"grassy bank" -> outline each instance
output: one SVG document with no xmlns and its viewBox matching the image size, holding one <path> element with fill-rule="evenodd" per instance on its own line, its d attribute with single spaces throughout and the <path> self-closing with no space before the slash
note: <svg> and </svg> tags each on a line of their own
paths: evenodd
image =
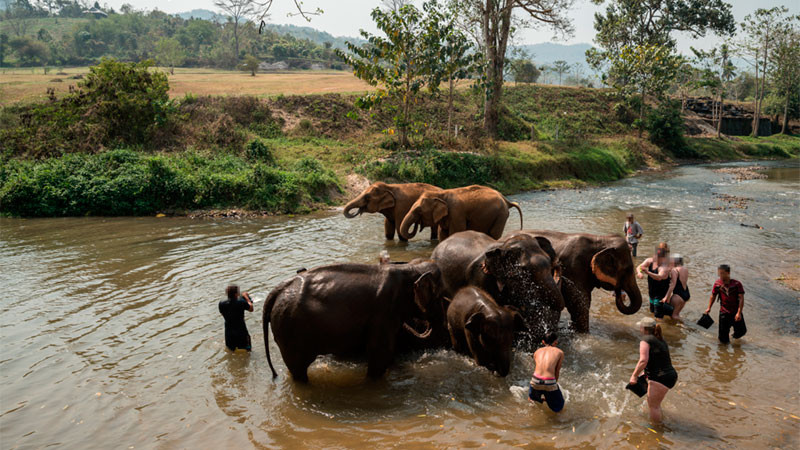
<svg viewBox="0 0 800 450">
<path fill-rule="evenodd" d="M 303 212 L 345 202 L 347 181 L 355 174 L 373 181 L 430 183 L 446 188 L 475 184 L 489 185 L 507 194 L 531 189 L 576 186 L 617 180 L 643 167 L 656 167 L 676 161 L 676 154 L 685 155 L 687 151 L 674 152 L 637 138 L 616 96 L 607 90 L 532 86 L 508 87 L 502 124 L 504 140 L 491 142 L 480 137 L 479 97 L 465 89 L 458 91 L 454 121 L 461 126 L 457 139 L 440 126 L 447 121 L 444 99 L 422 101 L 414 121 L 422 125 L 411 151 L 395 148 L 390 115 L 383 111 L 362 112 L 353 106 L 355 95 L 337 94 L 264 97 L 242 96 L 218 97 L 186 95 L 164 106 L 170 115 L 160 127 L 143 129 L 149 139 L 138 144 L 121 142 L 101 114 L 89 120 L 94 110 L 73 110 L 56 100 L 3 107 L 0 118 L 0 214 L 32 216 L 95 215 L 147 215 L 159 212 L 217 208 L 240 208 L 277 213 Z M 688 138 L 689 153 L 701 160 L 729 160 L 797 157 L 800 153 L 800 137 L 775 136 L 764 138 Z"/>
</svg>

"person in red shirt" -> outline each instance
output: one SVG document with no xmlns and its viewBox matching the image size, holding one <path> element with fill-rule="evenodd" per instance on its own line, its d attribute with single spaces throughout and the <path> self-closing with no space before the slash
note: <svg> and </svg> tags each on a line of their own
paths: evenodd
<svg viewBox="0 0 800 450">
<path fill-rule="evenodd" d="M 734 323 L 744 320 L 742 314 L 744 303 L 744 289 L 741 283 L 734 279 L 730 278 L 730 266 L 726 264 L 718 266 L 718 271 L 719 279 L 714 283 L 708 307 L 704 313 L 708 315 L 717 296 L 720 300 L 719 327 L 718 337 L 720 342 L 725 343 L 730 343 L 730 330 Z M 736 339 L 736 332 L 734 336 Z"/>
</svg>

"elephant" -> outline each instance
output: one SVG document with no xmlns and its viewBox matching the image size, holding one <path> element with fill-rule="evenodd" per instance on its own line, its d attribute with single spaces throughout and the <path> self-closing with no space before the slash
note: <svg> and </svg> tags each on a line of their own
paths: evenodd
<svg viewBox="0 0 800 450">
<path fill-rule="evenodd" d="M 439 192 L 443 189 L 424 183 L 388 184 L 381 182 L 376 182 L 371 185 L 358 196 L 345 205 L 343 212 L 346 218 L 353 218 L 365 212 L 372 213 L 380 213 L 385 216 L 384 227 L 386 240 L 393 240 L 396 230 L 401 241 L 407 241 L 399 232 L 399 227 L 411 207 L 422 194 L 429 192 Z M 431 240 L 437 239 L 437 227 L 431 227 Z M 351 211 L 357 208 L 356 214 Z"/>
<path fill-rule="evenodd" d="M 441 274 L 436 264 L 431 261 L 412 264 L 338 264 L 319 267 L 298 274 L 275 287 L 266 298 L 262 318 L 267 357 L 274 379 L 277 375 L 272 363 L 268 343 L 270 322 L 273 326 L 273 335 L 286 365 L 294 380 L 301 382 L 308 382 L 307 368 L 319 355 L 330 354 L 339 357 L 353 357 L 366 356 L 368 366 L 367 375 L 373 379 L 381 377 L 393 361 L 398 333 L 402 327 L 424 340 L 430 332 L 430 326 L 425 333 L 418 333 L 405 322 L 419 311 L 424 314 L 429 304 L 440 296 Z"/>
<path fill-rule="evenodd" d="M 510 305 L 519 309 L 526 323 L 530 336 L 534 339 L 542 338 L 546 331 L 557 329 L 561 311 L 566 306 L 562 292 L 563 280 L 557 269 L 555 254 L 548 240 L 523 235 L 496 240 L 482 233 L 474 231 L 465 231 L 454 234 L 437 245 L 431 257 L 438 265 L 442 273 L 443 295 L 452 297 L 461 287 L 472 286 L 480 288 L 502 305 Z"/>
<path fill-rule="evenodd" d="M 472 356 L 476 363 L 504 377 L 510 372 L 514 331 L 526 330 L 525 322 L 517 309 L 510 306 L 499 306 L 488 293 L 472 285 L 459 289 L 447 308 L 447 325 L 453 349 L 458 352 Z"/>
<path fill-rule="evenodd" d="M 581 295 L 565 297 L 566 305 L 577 331 L 588 332 L 589 326 L 589 309 L 591 305 L 591 293 L 593 289 L 600 288 L 614 292 L 616 307 L 622 313 L 628 315 L 635 314 L 641 308 L 642 296 L 636 280 L 633 261 L 630 250 L 624 237 L 616 235 L 570 234 L 553 231 L 521 230 L 510 235 L 525 235 L 536 238 L 544 238 L 550 241 L 557 256 L 563 277 L 567 278 L 574 283 L 573 289 Z M 622 291 L 626 292 L 631 301 L 627 306 L 624 302 Z M 570 301 L 579 298 L 578 302 Z"/>
<path fill-rule="evenodd" d="M 439 239 L 443 241 L 450 235 L 461 231 L 472 230 L 482 232 L 498 240 L 502 235 L 509 213 L 509 208 L 516 208 L 520 215 L 520 228 L 523 227 L 522 211 L 517 203 L 511 202 L 496 190 L 482 186 L 475 185 L 466 187 L 445 190 L 438 192 L 427 192 L 421 195 L 411 207 L 403 219 L 398 231 L 401 237 L 408 239 L 413 238 L 418 228 L 431 227 L 432 231 L 438 227 Z M 414 225 L 413 231 L 409 230 Z"/>
</svg>

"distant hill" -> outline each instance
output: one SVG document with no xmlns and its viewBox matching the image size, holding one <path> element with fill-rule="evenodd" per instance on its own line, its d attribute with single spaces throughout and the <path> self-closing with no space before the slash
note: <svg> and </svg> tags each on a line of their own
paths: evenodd
<svg viewBox="0 0 800 450">
<path fill-rule="evenodd" d="M 204 9 L 192 9 L 194 10 L 174 14 L 174 15 L 186 20 L 193 18 L 206 20 L 210 21 L 221 22 L 225 22 L 225 17 L 218 14 L 212 11 Z"/>
<path fill-rule="evenodd" d="M 559 60 L 564 60 L 571 64 L 580 63 L 586 65 L 586 61 L 585 54 L 588 49 L 592 48 L 592 44 L 582 43 L 567 45 L 549 42 L 535 44 L 518 46 L 522 49 L 531 54 L 533 60 L 538 64 L 550 64 Z"/>
<path fill-rule="evenodd" d="M 345 41 L 360 43 L 366 42 L 363 39 L 355 37 L 334 36 L 329 33 L 310 27 L 285 24 L 267 24 L 266 28 L 277 33 L 290 35 L 298 39 L 304 39 L 309 40 L 317 44 L 322 45 L 326 42 L 330 42 L 334 48 L 345 48 Z M 184 19 L 195 18 L 213 21 L 222 22 L 226 21 L 225 17 L 212 11 L 204 9 L 195 9 L 190 11 L 174 14 Z"/>
</svg>

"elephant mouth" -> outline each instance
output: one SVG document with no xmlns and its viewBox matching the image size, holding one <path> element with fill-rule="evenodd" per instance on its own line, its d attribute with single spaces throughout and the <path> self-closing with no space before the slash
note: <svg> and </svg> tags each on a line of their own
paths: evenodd
<svg viewBox="0 0 800 450">
<path fill-rule="evenodd" d="M 356 213 L 351 212 L 357 207 L 349 207 L 351 208 L 344 210 L 344 215 L 348 218 L 354 218 L 360 216 L 365 211 L 365 207 L 358 207 Z"/>
</svg>

